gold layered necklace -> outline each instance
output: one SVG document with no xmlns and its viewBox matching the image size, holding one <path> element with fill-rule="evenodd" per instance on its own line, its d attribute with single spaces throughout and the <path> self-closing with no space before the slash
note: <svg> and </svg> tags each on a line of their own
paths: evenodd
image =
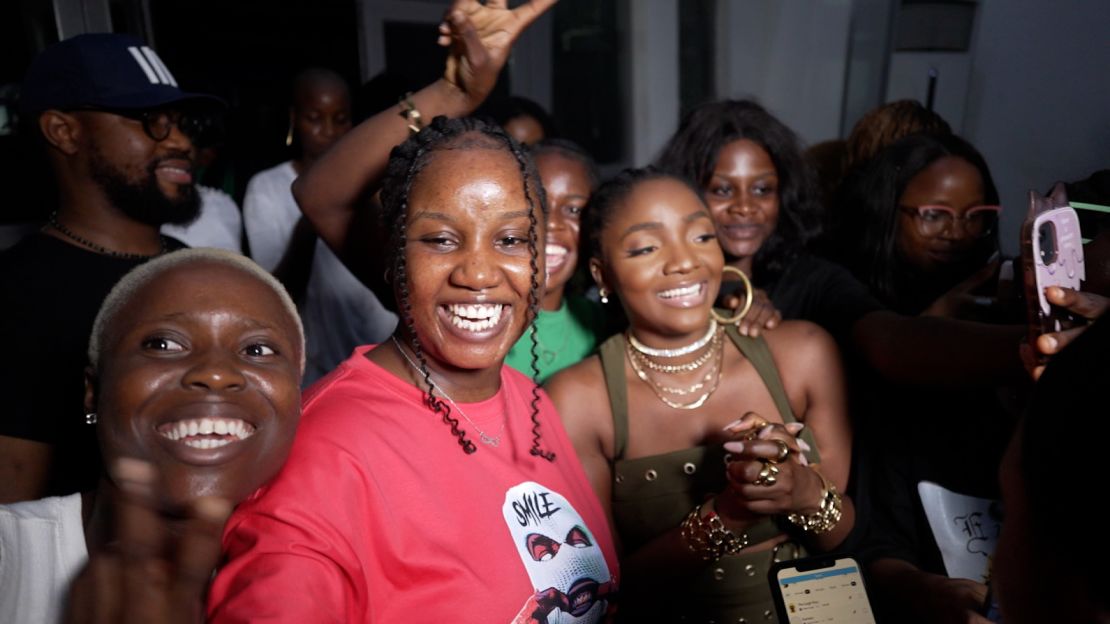
<svg viewBox="0 0 1110 624">
<path fill-rule="evenodd" d="M 654 371 L 671 374 L 695 371 L 704 366 L 715 354 L 715 350 L 716 342 L 720 340 L 721 333 L 715 333 L 711 342 L 712 346 L 694 360 L 683 364 L 672 365 L 659 363 L 635 347 L 629 340 L 630 352 L 634 357 L 638 359 L 640 364 Z"/>
<path fill-rule="evenodd" d="M 649 386 L 657 397 L 666 405 L 676 409 L 690 410 L 700 408 L 718 387 L 723 363 L 723 332 L 714 322 L 705 338 L 699 340 L 701 349 L 709 345 L 705 353 L 690 362 L 678 365 L 661 363 L 653 359 L 654 355 L 664 351 L 645 348 L 632 337 L 630 329 L 627 335 L 626 349 L 630 363 L 637 376 Z M 687 387 L 675 387 L 662 384 L 652 378 L 647 369 L 666 375 L 697 371 L 708 365 L 708 371 Z M 704 392 L 689 402 L 681 402 L 670 399 L 667 395 L 686 397 L 696 393 L 705 388 Z M 666 357 L 678 357 L 670 353 L 679 352 L 689 354 L 697 351 L 684 348 L 666 352 Z"/>
</svg>

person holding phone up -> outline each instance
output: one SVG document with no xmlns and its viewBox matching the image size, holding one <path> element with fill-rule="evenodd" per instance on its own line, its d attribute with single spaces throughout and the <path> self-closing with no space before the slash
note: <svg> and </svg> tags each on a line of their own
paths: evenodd
<svg viewBox="0 0 1110 624">
<path fill-rule="evenodd" d="M 1012 408 L 1021 398 L 996 383 L 961 388 L 933 383 L 895 384 L 872 372 L 858 380 L 867 390 L 856 395 L 861 419 L 857 431 L 864 456 L 862 477 L 871 496 L 870 525 L 862 550 L 879 621 L 918 622 L 958 622 L 974 615 L 985 598 L 990 562 L 1000 523 L 996 471 L 1017 419 Z M 855 233 L 856 246 L 846 254 L 850 267 L 880 301 L 902 314 L 926 314 L 938 299 L 958 286 L 989 279 L 996 270 L 989 259 L 998 249 L 998 194 L 986 163 L 975 148 L 958 137 L 917 135 L 900 140 L 879 153 L 855 179 L 852 206 L 842 206 L 847 226 Z M 979 320 L 993 321 L 999 331 L 1013 331 L 1006 344 L 1012 360 L 1017 364 L 1018 344 L 1025 330 L 1020 310 L 1009 316 L 991 307 L 973 311 Z M 928 345 L 904 351 L 906 359 L 929 360 L 937 355 Z M 935 366 L 961 368 L 961 362 L 940 360 Z M 1025 383 L 1018 369 L 1012 380 Z"/>
</svg>

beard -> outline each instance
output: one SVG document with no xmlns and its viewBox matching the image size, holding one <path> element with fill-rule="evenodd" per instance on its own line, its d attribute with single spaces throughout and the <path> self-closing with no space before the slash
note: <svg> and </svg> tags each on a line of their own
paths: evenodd
<svg viewBox="0 0 1110 624">
<path fill-rule="evenodd" d="M 200 199 L 195 184 L 178 184 L 176 198 L 169 198 L 159 186 L 156 169 L 161 161 L 167 159 L 178 159 L 193 160 L 187 152 L 175 152 L 152 161 L 147 165 L 144 176 L 138 181 L 130 180 L 126 174 L 114 166 L 95 145 L 91 152 L 90 173 L 92 178 L 104 191 L 109 201 L 130 219 L 147 225 L 158 226 L 165 224 L 186 225 L 196 220 L 200 212 Z"/>
</svg>

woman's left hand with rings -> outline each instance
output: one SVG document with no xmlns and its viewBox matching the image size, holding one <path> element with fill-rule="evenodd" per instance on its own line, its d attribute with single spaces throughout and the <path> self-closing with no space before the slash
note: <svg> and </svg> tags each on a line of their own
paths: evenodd
<svg viewBox="0 0 1110 624">
<path fill-rule="evenodd" d="M 727 442 L 724 447 L 731 457 L 726 469 L 730 491 L 737 497 L 739 505 L 750 512 L 765 515 L 775 515 L 813 508 L 820 503 L 823 485 L 819 476 L 801 462 L 804 457 L 798 441 L 785 427 L 778 425 L 764 437 L 753 440 L 742 440 Z"/>
</svg>

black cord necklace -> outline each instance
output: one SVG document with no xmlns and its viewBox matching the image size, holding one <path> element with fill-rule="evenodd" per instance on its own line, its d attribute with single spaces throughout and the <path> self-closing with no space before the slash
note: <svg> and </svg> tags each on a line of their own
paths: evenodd
<svg viewBox="0 0 1110 624">
<path fill-rule="evenodd" d="M 159 235 L 161 247 L 160 251 L 156 254 L 151 255 L 120 252 L 108 249 L 84 238 L 76 234 L 61 224 L 57 219 L 57 210 L 50 214 L 48 221 L 51 226 L 65 236 L 84 247 L 101 254 L 117 258 L 131 260 L 147 260 L 158 255 L 164 254 L 167 250 L 167 240 L 164 236 Z"/>
</svg>

